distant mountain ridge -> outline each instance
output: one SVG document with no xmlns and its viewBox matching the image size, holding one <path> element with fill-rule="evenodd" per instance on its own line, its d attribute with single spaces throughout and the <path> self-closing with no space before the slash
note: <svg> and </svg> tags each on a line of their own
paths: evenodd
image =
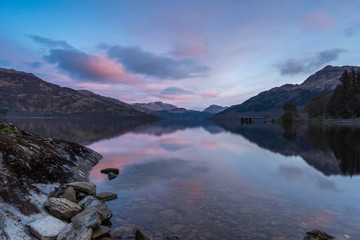
<svg viewBox="0 0 360 240">
<path fill-rule="evenodd" d="M 326 67 L 307 78 L 302 84 L 287 84 L 264 91 L 240 104 L 232 106 L 229 108 L 219 113 L 212 118 L 217 119 L 236 119 L 242 117 L 246 117 L 250 116 L 254 117 L 271 116 L 279 116 L 283 113 L 282 108 L 289 101 L 295 104 L 298 108 L 302 108 L 306 102 L 319 95 L 325 93 L 332 93 L 339 83 L 339 78 L 345 70 L 349 71 L 353 68 L 355 71 L 360 70 L 360 67 L 356 66 L 345 66 L 341 67 L 333 66 L 326 66 Z"/>
<path fill-rule="evenodd" d="M 213 104 L 203 110 L 203 112 L 212 113 L 216 114 L 227 109 L 229 107 L 224 107 L 217 105 Z"/>
<path fill-rule="evenodd" d="M 45 81 L 32 74 L 9 69 L 0 68 L 0 103 L 1 109 L 7 110 L 2 113 L 8 116 L 65 117 L 76 117 L 85 115 L 88 117 L 125 117 L 148 118 L 157 118 L 153 116 L 136 110 L 129 105 L 120 101 L 118 102 L 113 102 L 108 99 L 101 99 L 102 96 L 98 95 L 98 97 L 91 96 L 89 91 L 87 96 L 84 91 L 77 91 L 73 89 L 59 86 Z"/>
<path fill-rule="evenodd" d="M 134 103 L 133 106 L 135 106 L 148 109 L 152 111 L 165 111 L 174 109 L 179 108 L 176 106 L 171 104 L 160 102 L 162 101 L 155 101 L 157 102 L 143 103 Z"/>
</svg>

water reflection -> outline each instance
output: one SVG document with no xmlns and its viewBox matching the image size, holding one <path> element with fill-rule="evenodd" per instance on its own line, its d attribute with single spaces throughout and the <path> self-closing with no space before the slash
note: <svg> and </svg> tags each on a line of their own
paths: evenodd
<svg viewBox="0 0 360 240">
<path fill-rule="evenodd" d="M 245 125 L 234 122 L 216 122 L 225 129 L 233 133 L 239 134 L 261 147 L 276 153 L 279 153 L 285 156 L 300 156 L 309 164 L 326 175 L 349 175 L 360 174 L 360 130 L 359 126 L 350 126 L 335 124 L 287 124 L 283 125 L 273 124 L 259 124 Z"/>
<path fill-rule="evenodd" d="M 93 118 L 87 119 L 66 119 L 44 118 L 5 118 L 0 120 L 10 123 L 12 123 L 23 129 L 37 134 L 43 137 L 51 137 L 65 140 L 78 143 L 84 145 L 86 145 L 106 139 L 110 139 L 124 134 L 138 127 L 140 128 L 150 123 L 147 121 L 138 120 L 130 119 L 132 120 L 125 119 L 111 118 L 97 119 Z"/>
</svg>

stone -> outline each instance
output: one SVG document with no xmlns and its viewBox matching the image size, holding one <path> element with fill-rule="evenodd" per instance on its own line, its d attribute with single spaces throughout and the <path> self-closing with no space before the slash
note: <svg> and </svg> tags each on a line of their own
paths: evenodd
<svg viewBox="0 0 360 240">
<path fill-rule="evenodd" d="M 304 237 L 304 240 L 327 240 L 334 239 L 334 237 L 320 230 L 313 230 L 309 232 L 307 232 L 307 236 Z"/>
<path fill-rule="evenodd" d="M 56 239 L 57 240 L 71 240 L 75 239 L 76 235 L 75 236 L 75 232 L 73 228 L 73 224 L 71 223 L 69 224 L 68 224 L 66 228 L 60 233 Z"/>
<path fill-rule="evenodd" d="M 77 192 L 76 195 L 77 201 L 79 201 L 86 197 L 88 195 L 82 192 Z"/>
<path fill-rule="evenodd" d="M 96 191 L 96 185 L 94 183 L 88 182 L 75 182 L 67 184 L 67 187 L 73 187 L 76 191 L 80 191 L 86 193 L 90 195 L 95 193 Z"/>
<path fill-rule="evenodd" d="M 79 205 L 67 199 L 61 198 L 50 198 L 45 202 L 45 206 L 49 209 L 50 213 L 57 217 L 58 218 L 66 220 L 70 219 L 75 215 L 79 213 L 82 209 Z"/>
<path fill-rule="evenodd" d="M 99 227 L 99 228 L 94 230 L 92 237 L 93 239 L 104 236 L 105 235 L 109 233 L 110 232 L 110 228 L 108 227 Z"/>
<path fill-rule="evenodd" d="M 111 172 L 108 174 L 108 179 L 111 180 L 117 177 L 119 175 Z"/>
<path fill-rule="evenodd" d="M 117 175 L 119 174 L 119 169 L 117 168 L 105 168 L 107 169 L 103 169 L 99 172 L 106 174 L 113 173 Z"/>
<path fill-rule="evenodd" d="M 83 200 L 79 202 L 79 205 L 85 209 L 95 207 L 99 211 L 101 218 L 102 222 L 105 222 L 111 219 L 112 215 L 112 213 L 108 208 L 107 204 L 106 204 L 103 202 L 92 196 L 88 196 L 83 199 Z"/>
<path fill-rule="evenodd" d="M 72 224 L 73 222 L 73 227 L 75 230 L 79 230 L 83 228 L 90 228 L 94 229 L 98 227 L 99 227 L 102 222 L 99 211 L 94 207 L 90 208 L 88 208 L 74 216 L 71 220 Z"/>
<path fill-rule="evenodd" d="M 167 240 L 180 240 L 180 238 L 178 236 L 174 235 L 170 236 L 167 236 Z"/>
<path fill-rule="evenodd" d="M 117 194 L 109 192 L 101 192 L 99 193 L 95 196 L 95 197 L 101 201 L 103 202 L 107 201 L 111 201 L 112 200 L 117 199 Z"/>
<path fill-rule="evenodd" d="M 62 198 L 67 199 L 74 202 L 78 202 L 76 195 L 76 191 L 73 189 L 75 188 L 70 187 L 66 188 L 66 189 L 63 195 L 62 194 Z"/>
<path fill-rule="evenodd" d="M 79 233 L 74 240 L 90 240 L 92 238 L 93 230 L 90 228 L 83 228 Z"/>
<path fill-rule="evenodd" d="M 135 234 L 135 240 L 153 240 L 153 238 L 147 235 L 140 227 L 136 227 L 134 230 Z"/>
<path fill-rule="evenodd" d="M 37 220 L 33 222 L 28 225 L 32 234 L 41 240 L 52 240 L 56 239 L 59 234 L 67 227 L 67 223 L 65 223 L 62 221 L 52 216 L 49 215 L 45 217 Z"/>
</svg>

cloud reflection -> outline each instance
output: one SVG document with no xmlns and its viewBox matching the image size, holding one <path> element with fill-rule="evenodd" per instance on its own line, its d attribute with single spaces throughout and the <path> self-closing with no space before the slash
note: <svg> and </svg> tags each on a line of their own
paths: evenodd
<svg viewBox="0 0 360 240">
<path fill-rule="evenodd" d="M 148 161 L 141 163 L 134 164 L 126 166 L 115 181 L 118 188 L 123 189 L 130 190 L 148 186 L 151 185 L 165 183 L 170 183 L 174 180 L 191 181 L 198 178 L 199 175 L 203 174 L 208 171 L 208 167 L 202 163 L 188 161 L 181 159 L 157 159 L 159 160 Z"/>
<path fill-rule="evenodd" d="M 279 170 L 281 176 L 283 176 L 286 180 L 291 181 L 299 181 L 303 183 L 310 184 L 311 184 L 322 190 L 334 192 L 340 192 L 340 191 L 334 182 L 326 178 L 302 168 L 295 167 L 291 166 L 280 165 Z"/>
</svg>

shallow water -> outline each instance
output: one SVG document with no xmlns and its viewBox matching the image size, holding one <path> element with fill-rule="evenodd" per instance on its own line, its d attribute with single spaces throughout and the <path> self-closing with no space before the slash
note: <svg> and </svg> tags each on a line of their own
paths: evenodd
<svg viewBox="0 0 360 240">
<path fill-rule="evenodd" d="M 360 173 L 360 131 L 358 127 L 304 125 L 288 126 L 256 124 L 252 125 L 242 125 L 231 123 L 222 123 L 218 126 L 208 122 L 191 124 L 162 122 L 146 125 L 129 126 L 126 131 L 117 124 L 103 123 L 105 130 L 114 125 L 113 130 L 101 135 L 102 123 L 96 122 L 96 127 L 88 127 L 81 130 L 76 136 L 76 141 L 87 145 L 104 156 L 103 160 L 92 170 L 90 179 L 98 185 L 98 191 L 110 191 L 118 194 L 118 199 L 108 203 L 113 212 L 112 228 L 141 226 L 156 239 L 162 239 L 174 233 L 182 239 L 302 239 L 306 231 L 314 229 L 321 229 L 340 239 L 360 239 L 360 179 L 357 174 Z M 120 176 L 110 181 L 100 170 L 109 167 L 120 168 Z M 66 127 L 57 125 L 63 135 L 66 128 L 71 132 L 80 131 L 68 122 Z M 22 123 L 29 131 L 35 123 Z M 50 128 L 55 123 L 43 124 L 41 129 Z M 60 134 L 53 130 L 52 138 Z M 88 136 L 98 136 L 90 141 Z M 21 127 L 21 122 L 15 123 Z"/>
</svg>

